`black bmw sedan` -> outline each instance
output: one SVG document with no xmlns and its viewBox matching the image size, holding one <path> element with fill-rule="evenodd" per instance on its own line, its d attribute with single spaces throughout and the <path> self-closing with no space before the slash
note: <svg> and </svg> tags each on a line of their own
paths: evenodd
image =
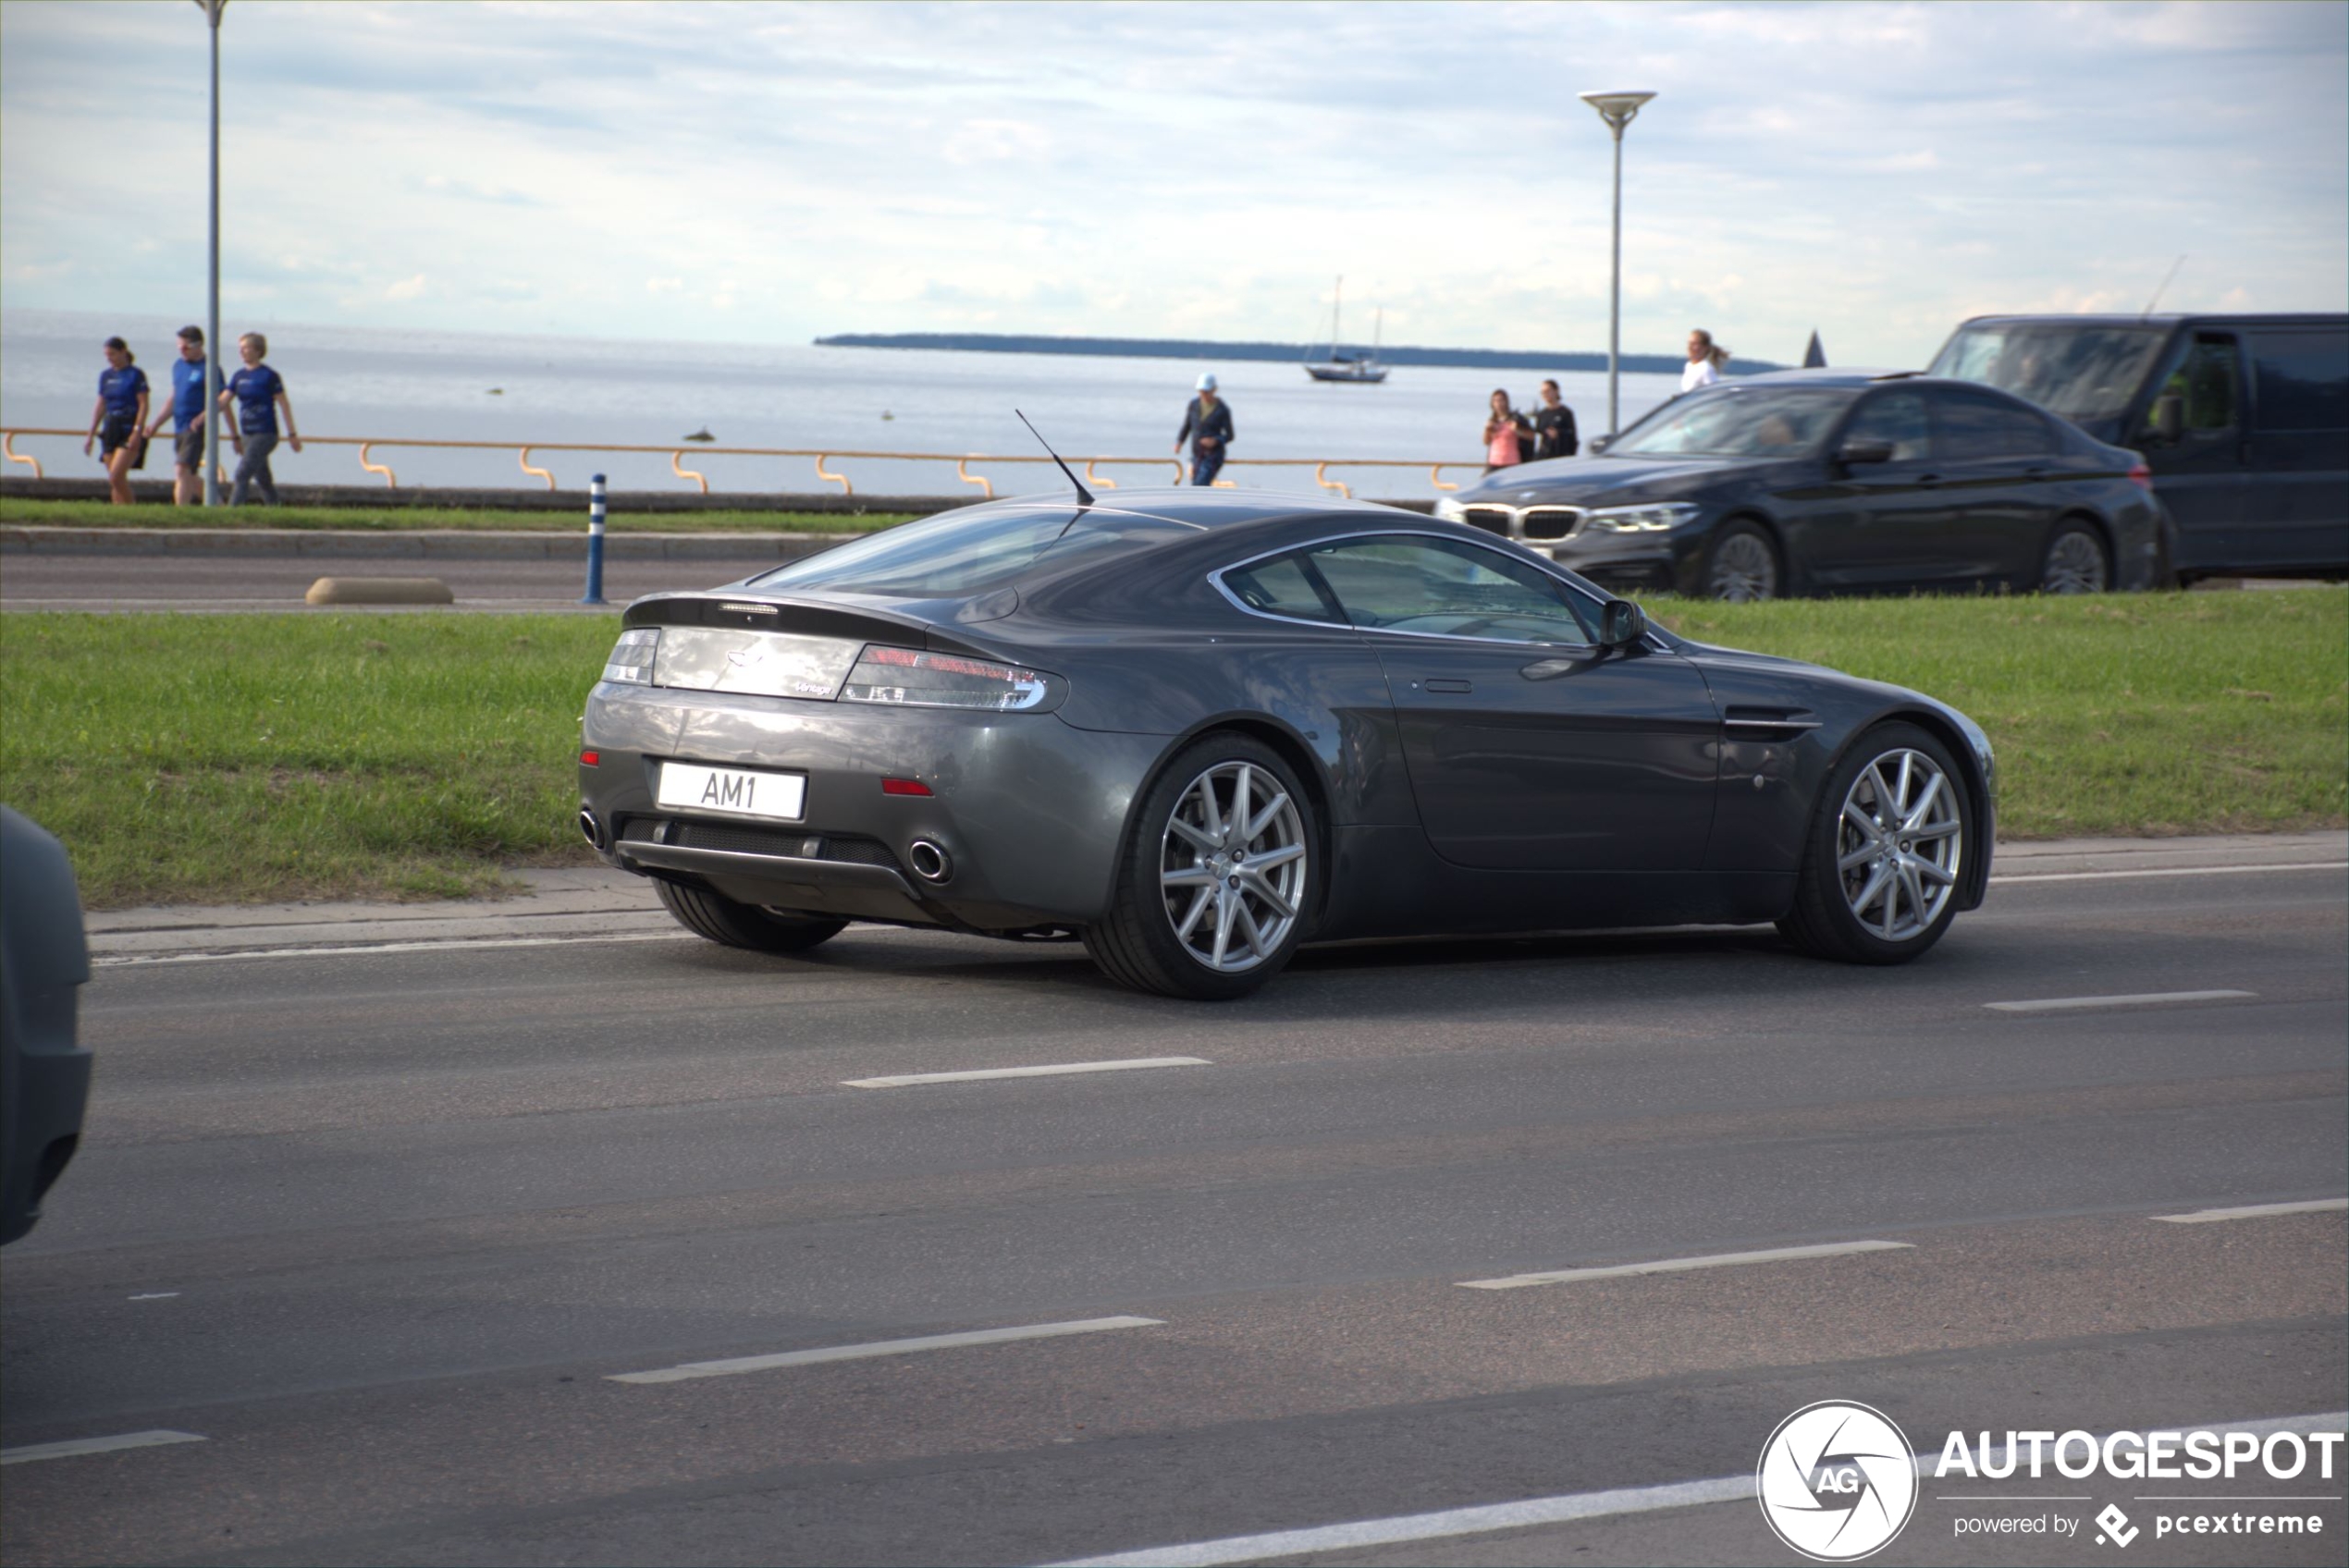
<svg viewBox="0 0 2349 1568">
<path fill-rule="evenodd" d="M 1507 468 L 1438 503 L 1437 515 L 1519 541 L 1595 581 L 1738 601 L 1798 594 L 2002 589 L 2075 593 L 2152 587 L 2168 577 L 2168 518 L 2152 495 L 2150 472 L 2138 454 L 2106 445 L 2013 396 L 1960 382 L 1851 370 L 1808 370 L 1744 377 L 1677 398 L 1648 414 L 1596 455 Z"/>
<path fill-rule="evenodd" d="M 649 877 L 678 921 L 715 943 L 777 953 L 808 950 L 859 920 L 1019 938 L 1080 938 L 1108 975 L 1134 988 L 1204 999 L 1244 995 L 1280 971 L 1302 942 L 1413 935 L 1773 921 L 1802 951 L 1853 962 L 1898 963 L 1924 952 L 1985 892 L 1994 831 L 1992 753 L 1978 727 L 1933 698 L 1806 665 L 1690 643 L 1650 625 L 1639 607 L 1492 533 L 1371 504 L 1187 489 L 990 502 L 894 529 L 729 586 L 637 600 L 587 704 L 579 762 L 582 831 L 608 863 Z"/>
</svg>

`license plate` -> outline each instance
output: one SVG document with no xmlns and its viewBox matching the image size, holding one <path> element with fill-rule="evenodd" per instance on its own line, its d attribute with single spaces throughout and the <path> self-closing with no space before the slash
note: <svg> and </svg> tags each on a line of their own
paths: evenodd
<svg viewBox="0 0 2349 1568">
<path fill-rule="evenodd" d="M 711 766 L 667 761 L 660 766 L 657 800 L 661 806 L 681 810 L 714 812 L 796 822 L 803 815 L 806 782 L 806 776 Z"/>
</svg>

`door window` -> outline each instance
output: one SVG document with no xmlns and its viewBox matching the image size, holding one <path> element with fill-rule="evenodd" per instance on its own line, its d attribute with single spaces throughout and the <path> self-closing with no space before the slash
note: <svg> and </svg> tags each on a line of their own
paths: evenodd
<svg viewBox="0 0 2349 1568">
<path fill-rule="evenodd" d="M 2236 346 L 2232 337 L 2198 335 L 2180 347 L 2159 381 L 2135 444 L 2142 445 L 2160 439 L 2154 423 L 2161 397 L 2173 394 L 2182 398 L 2185 432 L 2208 436 L 2235 429 L 2240 400 Z"/>
<path fill-rule="evenodd" d="M 2349 333 L 2311 331 L 2294 333 L 2262 333 L 2251 337 L 2257 377 L 2257 423 L 2262 431 L 2335 431 L 2349 427 Z"/>
<path fill-rule="evenodd" d="M 1307 555 L 1354 625 L 1366 629 L 1507 643 L 1589 644 L 1596 639 L 1562 585 L 1530 565 L 1471 545 L 1429 538 L 1388 536 L 1347 540 L 1314 548 Z"/>
<path fill-rule="evenodd" d="M 1842 439 L 1846 442 L 1864 441 L 1888 443 L 1892 448 L 1892 462 L 1925 461 L 1931 450 L 1931 433 L 1925 399 L 1917 390 L 1903 389 L 1876 393 L 1863 403 Z"/>
<path fill-rule="evenodd" d="M 2056 442 L 2045 418 L 2028 408 L 1975 394 L 1945 392 L 1935 398 L 1936 436 L 1934 449 L 1938 458 L 1950 461 L 1983 460 L 2047 454 L 2056 449 Z"/>
<path fill-rule="evenodd" d="M 1270 616 L 1345 625 L 1344 617 L 1310 576 L 1297 557 L 1291 555 L 1223 573 L 1222 582 L 1227 590 L 1249 608 Z"/>
</svg>

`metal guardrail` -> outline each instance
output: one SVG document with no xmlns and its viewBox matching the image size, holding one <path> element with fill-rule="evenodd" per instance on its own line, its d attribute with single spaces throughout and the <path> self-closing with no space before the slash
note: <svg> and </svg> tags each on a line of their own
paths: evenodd
<svg viewBox="0 0 2349 1568">
<path fill-rule="evenodd" d="M 370 460 L 375 448 L 516 451 L 522 473 L 544 481 L 549 492 L 559 487 L 552 470 L 532 464 L 534 453 L 639 454 L 668 455 L 672 474 L 709 494 L 707 476 L 682 464 L 688 448 L 698 455 L 812 460 L 818 481 L 838 484 L 843 496 L 855 493 L 850 476 L 827 465 L 855 461 L 953 463 L 957 481 L 981 489 L 983 498 L 994 498 L 994 482 L 985 474 L 972 472 L 970 467 L 1050 464 L 1050 457 L 1026 454 L 950 454 L 902 451 L 617 444 L 487 441 L 307 435 L 303 446 L 353 447 L 362 471 L 383 478 L 387 488 L 399 488 L 396 473 L 388 464 Z M 1318 487 L 1351 499 L 1352 486 L 1328 475 L 1331 469 L 1426 469 L 1433 489 L 1455 492 L 1460 485 L 1442 479 L 1445 469 L 1481 469 L 1478 460 L 1445 462 L 1388 459 L 1243 459 L 1227 460 L 1224 469 L 1311 468 Z M 1106 490 L 1118 488 L 1117 481 L 1096 472 L 1102 465 L 1125 468 L 1171 467 L 1174 484 L 1181 484 L 1187 469 L 1182 459 L 1165 457 L 1092 456 L 1067 459 L 1082 465 L 1086 483 Z M 0 457 L 31 468 L 34 479 L 44 477 L 39 459 L 14 449 L 18 436 L 82 440 L 83 431 L 27 427 L 0 431 Z M 229 482 L 226 470 L 215 460 L 222 484 Z M 1234 487 L 1231 480 L 1218 479 L 1218 487 Z"/>
</svg>

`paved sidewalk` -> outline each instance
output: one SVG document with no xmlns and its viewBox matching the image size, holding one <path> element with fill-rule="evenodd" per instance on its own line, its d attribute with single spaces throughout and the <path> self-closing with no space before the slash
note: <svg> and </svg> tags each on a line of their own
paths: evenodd
<svg viewBox="0 0 2349 1568">
<path fill-rule="evenodd" d="M 236 906 L 166 906 L 92 913 L 86 921 L 93 957 L 111 964 L 170 957 L 417 943 L 449 945 L 682 937 L 645 879 L 601 866 L 515 873 L 529 891 L 505 900 L 448 902 L 315 902 Z M 2124 874 L 2158 870 L 2221 870 L 2239 867 L 2349 864 L 2349 831 L 2134 839 L 2087 839 L 2012 843 L 1998 847 L 1992 883 L 2034 876 Z"/>
</svg>

